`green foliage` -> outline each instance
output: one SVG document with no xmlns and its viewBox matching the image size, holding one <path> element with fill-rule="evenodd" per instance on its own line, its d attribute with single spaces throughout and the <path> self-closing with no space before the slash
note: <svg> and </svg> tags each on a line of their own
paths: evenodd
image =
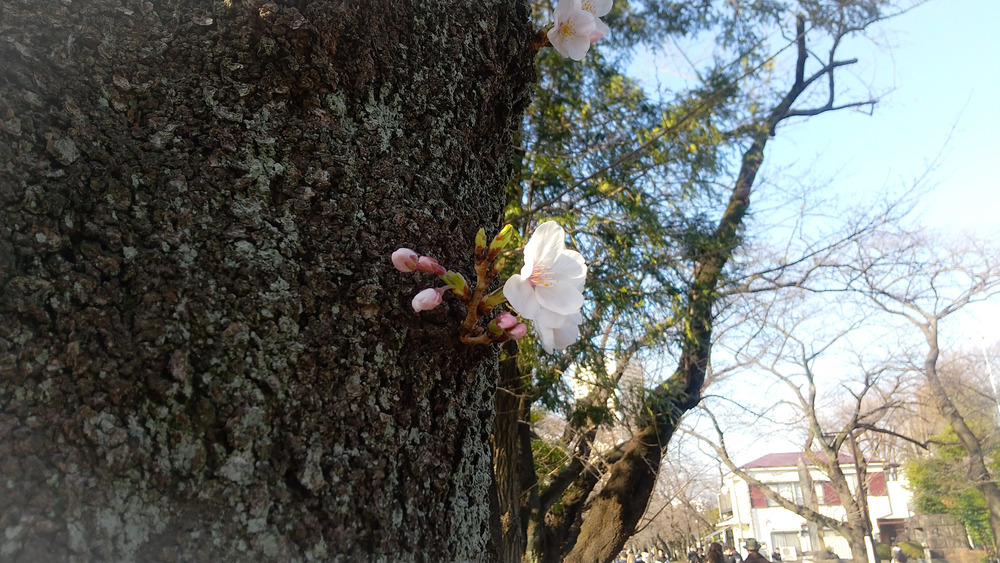
<svg viewBox="0 0 1000 563">
<path fill-rule="evenodd" d="M 684 301 L 693 257 L 712 249 L 715 211 L 724 207 L 727 193 L 718 191 L 719 179 L 727 172 L 732 144 L 740 138 L 732 132 L 730 104 L 743 105 L 735 80 L 721 71 L 711 73 L 702 88 L 676 93 L 670 102 L 655 101 L 624 73 L 625 59 L 603 42 L 582 63 L 564 59 L 551 49 L 543 49 L 536 58 L 540 80 L 521 135 L 522 155 L 518 175 L 510 186 L 506 218 L 526 234 L 544 219 L 559 220 L 590 265 L 581 341 L 564 356 L 547 356 L 529 339 L 521 340 L 521 368 L 534 374 L 534 395 L 546 408 L 564 411 L 574 425 L 612 422 L 607 403 L 577 408 L 566 382 L 567 373 L 585 374 L 592 386 L 614 395 L 617 384 L 606 363 L 609 358 L 619 358 L 638 342 L 650 350 L 678 344 L 683 338 Z M 677 25 L 708 26 L 711 1 L 698 6 L 647 6 L 617 1 L 608 23 L 628 21 L 645 30 L 644 41 L 655 41 L 652 29 L 678 31 Z M 634 46 L 639 34 L 619 39 Z M 651 14 L 640 26 L 636 14 Z M 519 267 L 516 259 L 508 262 L 512 272 Z"/>
<path fill-rule="evenodd" d="M 933 440 L 946 444 L 935 447 L 931 456 L 910 461 L 903 466 L 914 494 L 914 507 L 916 512 L 922 514 L 950 514 L 965 526 L 967 532 L 977 545 L 992 545 L 992 534 L 989 522 L 989 514 L 985 499 L 982 494 L 968 478 L 965 472 L 967 453 L 958 442 L 954 433 L 950 428 L 936 436 Z M 994 475 L 999 468 L 997 463 L 1000 450 L 995 447 L 988 453 Z"/>
<path fill-rule="evenodd" d="M 546 355 L 531 335 L 518 342 L 518 364 L 522 372 L 531 375 L 530 401 L 564 418 L 574 428 L 680 420 L 686 400 L 683 369 L 644 374 L 637 384 L 624 385 L 622 360 L 672 356 L 697 337 L 691 329 L 692 319 L 711 327 L 716 287 L 693 287 L 696 269 L 709 258 L 727 258 L 743 231 L 720 236 L 715 227 L 728 204 L 744 150 L 766 126 L 766 118 L 788 84 L 787 67 L 776 76 L 773 58 L 794 41 L 794 16 L 800 8 L 810 12 L 819 28 L 829 27 L 853 2 L 760 0 L 747 5 L 718 0 L 675 2 L 617 0 L 605 21 L 612 30 L 581 62 L 565 59 L 552 49 L 541 49 L 536 58 L 538 84 L 518 138 L 516 175 L 508 187 L 505 220 L 515 225 L 523 240 L 543 220 L 558 220 L 589 265 L 580 341 L 562 354 Z M 647 46 L 657 50 L 677 36 L 692 36 L 708 31 L 718 47 L 714 57 L 691 71 L 699 77 L 693 86 L 649 93 L 625 74 L 633 53 Z M 537 440 L 532 444 L 540 480 L 563 465 L 570 446 Z M 533 23 L 546 25 L 557 0 L 533 2 Z M 725 274 L 734 277 L 757 264 L 729 261 Z M 712 291 L 707 307 L 689 302 L 692 292 L 700 296 Z M 521 269 L 518 255 L 507 259 L 508 274 Z M 575 395 L 582 387 L 596 397 L 589 401 Z M 845 19 L 852 22 L 863 15 L 863 10 Z M 877 0 L 857 0 L 863 4 L 883 4 Z"/>
<path fill-rule="evenodd" d="M 898 543 L 899 546 L 908 559 L 915 561 L 919 558 L 924 558 L 924 546 L 919 543 L 911 541 L 904 541 Z"/>
<path fill-rule="evenodd" d="M 612 29 L 581 62 L 564 59 L 554 49 L 542 48 L 535 59 L 539 81 L 519 135 L 517 174 L 509 185 L 505 218 L 525 237 L 541 222 L 552 218 L 564 226 L 574 246 L 585 256 L 589 266 L 581 339 L 564 354 L 546 355 L 532 336 L 519 341 L 519 367 L 532 375 L 531 398 L 549 410 L 561 414 L 575 427 L 612 424 L 624 416 L 637 423 L 649 416 L 680 418 L 677 400 L 637 405 L 650 395 L 639 388 L 622 390 L 613 363 L 624 358 L 673 355 L 694 337 L 689 330 L 692 314 L 710 325 L 713 309 L 688 306 L 695 266 L 706 256 L 729 254 L 734 241 L 715 232 L 717 220 L 726 208 L 742 154 L 750 138 L 760 132 L 767 114 L 781 96 L 773 85 L 787 82 L 787 68 L 776 76 L 772 58 L 794 38 L 794 14 L 803 9 L 817 27 L 833 29 L 831 22 L 852 23 L 872 16 L 872 11 L 885 3 L 880 0 L 841 2 L 802 0 L 796 6 L 774 0 L 764 0 L 736 8 L 726 1 L 662 2 L 617 0 L 605 20 Z M 692 87 L 671 90 L 664 87 L 654 96 L 625 74 L 632 56 L 639 48 L 659 48 L 673 37 L 709 32 L 718 47 L 714 58 L 691 70 L 700 78 Z M 585 379 L 590 389 L 602 392 L 607 400 L 578 403 L 571 384 L 571 378 Z M 555 0 L 533 2 L 532 21 L 541 26 L 550 22 Z M 507 259 L 507 274 L 520 269 L 519 255 Z M 730 276 L 749 265 L 730 262 Z M 647 383 L 660 385 L 669 372 Z"/>
<path fill-rule="evenodd" d="M 561 467 L 569 458 L 567 453 L 560 444 L 555 444 L 540 438 L 536 438 L 531 441 L 532 450 L 536 464 L 536 473 L 540 478 L 545 476 Z"/>
</svg>

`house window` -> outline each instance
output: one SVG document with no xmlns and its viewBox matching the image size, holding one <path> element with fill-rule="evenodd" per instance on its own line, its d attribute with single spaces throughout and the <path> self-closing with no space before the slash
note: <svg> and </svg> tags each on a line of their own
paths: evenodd
<svg viewBox="0 0 1000 563">
<path fill-rule="evenodd" d="M 869 475 L 868 494 L 872 496 L 887 496 L 887 489 L 885 475 L 881 472 L 873 473 Z"/>
<path fill-rule="evenodd" d="M 827 505 L 840 505 L 841 503 L 840 497 L 830 482 L 822 482 L 817 485 L 818 493 L 818 497 L 820 500 L 820 504 Z"/>
<path fill-rule="evenodd" d="M 800 548 L 801 546 L 799 539 L 800 532 L 796 531 L 786 532 L 778 532 L 776 531 L 771 533 L 772 546 L 775 548 L 788 547 Z"/>
<path fill-rule="evenodd" d="M 783 498 L 798 505 L 803 505 L 803 497 L 801 489 L 798 483 L 780 483 L 776 484 L 771 484 L 770 488 Z M 767 498 L 767 507 L 779 506 L 778 503 L 769 498 Z"/>
</svg>

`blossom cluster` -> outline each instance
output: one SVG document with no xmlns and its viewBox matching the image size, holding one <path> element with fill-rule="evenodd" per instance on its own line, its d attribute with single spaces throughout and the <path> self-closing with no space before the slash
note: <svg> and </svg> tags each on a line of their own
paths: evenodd
<svg viewBox="0 0 1000 563">
<path fill-rule="evenodd" d="M 447 270 L 431 257 L 423 256 L 408 248 L 400 248 L 392 253 L 391 260 L 396 269 L 403 272 L 420 272 L 436 275 L 446 285 L 423 289 L 414 296 L 411 305 L 415 313 L 433 309 L 440 305 L 446 292 L 452 290 L 458 299 L 466 303 L 467 316 L 460 328 L 460 339 L 469 344 L 481 344 L 521 339 L 527 332 L 527 327 L 510 313 L 503 313 L 489 322 L 485 328 L 479 326 L 480 318 L 486 316 L 505 300 L 501 289 L 488 294 L 488 288 L 503 267 L 503 260 L 498 258 L 500 253 L 512 238 L 513 230 L 508 224 L 487 246 L 485 232 L 482 228 L 476 235 L 475 255 L 476 259 L 475 266 L 477 278 L 475 286 L 471 287 L 460 273 Z"/>
<path fill-rule="evenodd" d="M 520 339 L 527 333 L 527 326 L 509 312 L 501 313 L 483 328 L 479 324 L 480 318 L 490 315 L 494 308 L 506 301 L 524 319 L 531 320 L 543 348 L 549 353 L 563 349 L 577 340 L 582 319 L 583 292 L 587 268 L 581 253 L 565 248 L 565 231 L 555 221 L 548 221 L 538 227 L 524 247 L 524 267 L 507 280 L 502 289 L 487 293 L 488 288 L 503 268 L 503 259 L 498 256 L 511 240 L 513 230 L 508 224 L 487 247 L 484 230 L 480 230 L 476 237 L 475 254 L 476 284 L 472 289 L 461 274 L 447 270 L 435 260 L 407 248 L 397 249 L 391 257 L 392 264 L 401 272 L 422 272 L 438 276 L 446 285 L 424 289 L 416 294 L 411 303 L 414 312 L 430 310 L 441 304 L 446 291 L 452 290 L 457 298 L 467 304 L 467 315 L 459 334 L 462 341 L 471 344 L 487 344 Z"/>
<path fill-rule="evenodd" d="M 581 310 L 584 301 L 583 292 L 587 271 L 587 266 L 581 253 L 565 248 L 565 232 L 559 224 L 549 220 L 538 227 L 524 248 L 524 265 L 519 274 L 512 275 L 505 283 L 504 294 L 508 301 L 523 317 L 532 321 L 544 349 L 549 353 L 565 348 L 577 340 L 579 333 L 578 325 L 583 321 Z"/>
<path fill-rule="evenodd" d="M 582 60 L 589 50 L 591 44 L 599 40 L 609 33 L 609 28 L 600 18 L 608 14 L 612 6 L 612 0 L 560 0 L 553 13 L 554 24 L 547 33 L 548 42 L 563 56 L 577 61 Z"/>
</svg>

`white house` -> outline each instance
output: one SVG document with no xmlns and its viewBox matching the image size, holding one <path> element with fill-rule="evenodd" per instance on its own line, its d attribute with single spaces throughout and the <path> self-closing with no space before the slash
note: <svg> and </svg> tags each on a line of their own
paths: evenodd
<svg viewBox="0 0 1000 563">
<path fill-rule="evenodd" d="M 768 555 L 775 547 L 780 550 L 784 561 L 797 559 L 804 552 L 819 550 L 822 544 L 843 559 L 851 559 L 851 551 L 845 538 L 828 528 L 824 529 L 777 505 L 756 488 L 731 472 L 724 479 L 719 498 L 720 520 L 716 534 L 727 545 L 741 546 L 746 538 L 754 538 L 762 544 L 761 554 Z M 743 466 L 744 470 L 782 496 L 799 504 L 804 504 L 803 485 L 806 470 L 813 483 L 816 502 L 821 513 L 839 520 L 845 520 L 846 511 L 825 474 L 811 462 L 804 452 L 768 454 Z M 867 465 L 868 508 L 875 541 L 891 542 L 905 537 L 905 522 L 911 516 L 910 507 L 911 495 L 905 485 L 905 480 L 894 468 L 879 461 L 869 461 Z M 855 463 L 851 457 L 841 455 L 839 461 L 853 492 L 857 483 Z"/>
</svg>

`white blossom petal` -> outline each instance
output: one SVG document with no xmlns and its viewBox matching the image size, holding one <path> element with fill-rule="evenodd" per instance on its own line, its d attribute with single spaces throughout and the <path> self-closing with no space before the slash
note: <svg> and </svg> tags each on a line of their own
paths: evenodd
<svg viewBox="0 0 1000 563">
<path fill-rule="evenodd" d="M 525 266 L 553 260 L 558 253 L 565 249 L 565 232 L 559 224 L 553 221 L 546 221 L 537 227 L 526 244 L 524 250 Z"/>
<path fill-rule="evenodd" d="M 603 17 L 609 13 L 613 4 L 613 0 L 582 0 L 580 5 L 582 9 L 592 13 L 597 17 Z"/>
<path fill-rule="evenodd" d="M 571 315 L 566 315 L 560 314 L 548 309 L 541 308 L 539 315 L 533 321 L 536 326 L 541 325 L 550 328 L 561 328 L 573 321 Z"/>
<path fill-rule="evenodd" d="M 557 21 L 565 18 L 574 11 L 581 8 L 580 0 L 559 0 L 556 7 L 553 12 L 553 18 Z"/>
<path fill-rule="evenodd" d="M 610 33 L 610 29 L 608 25 L 604 23 L 601 19 L 595 17 L 595 28 L 591 35 L 591 44 L 599 40 Z"/>
<path fill-rule="evenodd" d="M 572 250 L 563 250 L 554 261 L 550 270 L 550 274 L 561 281 L 568 283 L 579 291 L 583 290 L 587 272 L 587 267 L 583 257 L 580 253 Z"/>
<path fill-rule="evenodd" d="M 568 284 L 559 284 L 547 286 L 536 286 L 534 294 L 538 302 L 542 307 L 563 315 L 568 315 L 579 311 L 584 302 L 584 297 L 580 291 Z"/>
<path fill-rule="evenodd" d="M 535 326 L 535 330 L 543 347 L 547 353 L 552 354 L 555 350 L 556 339 L 555 334 L 555 329 L 543 326 L 536 325 Z"/>
<path fill-rule="evenodd" d="M 553 339 L 552 346 L 555 350 L 562 350 L 574 343 L 579 338 L 579 324 L 571 323 L 564 327 L 555 329 L 552 332 Z"/>
<path fill-rule="evenodd" d="M 535 319 L 539 314 L 541 307 L 534 290 L 527 278 L 514 274 L 505 283 L 503 293 L 507 300 L 521 316 L 528 319 Z"/>
</svg>

